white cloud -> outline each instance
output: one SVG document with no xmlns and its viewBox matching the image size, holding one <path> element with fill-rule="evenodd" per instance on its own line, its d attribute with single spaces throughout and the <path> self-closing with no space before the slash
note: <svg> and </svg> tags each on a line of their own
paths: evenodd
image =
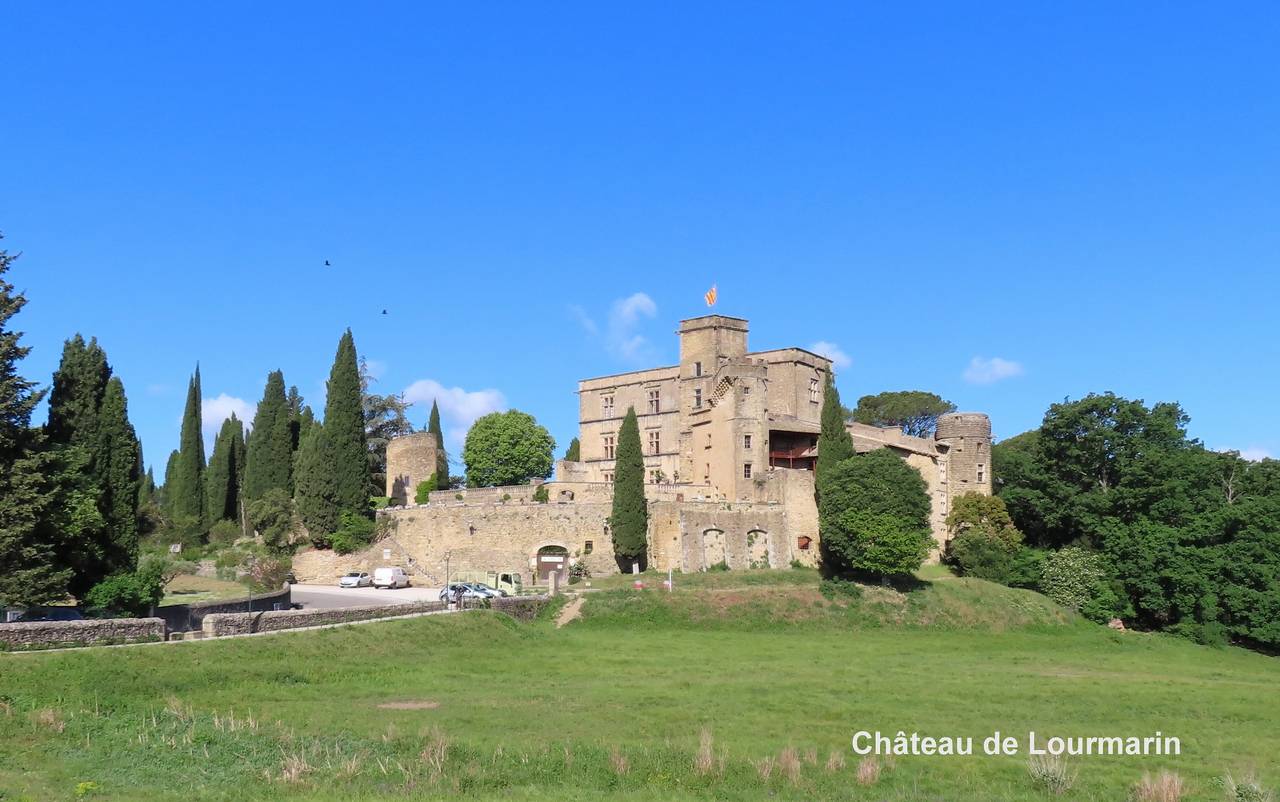
<svg viewBox="0 0 1280 802">
<path fill-rule="evenodd" d="M 252 425 L 253 417 L 256 411 L 256 404 L 251 404 L 242 399 L 222 393 L 215 398 L 202 400 L 201 412 L 202 432 L 207 440 L 216 436 L 223 422 L 233 413 L 245 426 L 246 430 Z"/>
<path fill-rule="evenodd" d="M 830 359 L 835 367 L 840 368 L 845 368 L 852 364 L 852 359 L 837 344 L 827 341 L 817 341 L 810 345 L 808 349 L 810 351 Z"/>
<path fill-rule="evenodd" d="M 570 313 L 581 326 L 588 335 L 594 336 L 598 335 L 599 331 L 597 324 L 586 312 L 580 305 L 570 305 L 568 308 Z"/>
<path fill-rule="evenodd" d="M 658 309 L 651 297 L 640 291 L 625 298 L 615 301 L 610 310 L 606 347 L 616 357 L 629 362 L 640 362 L 654 360 L 653 349 L 648 340 L 642 335 L 636 332 L 636 328 L 643 318 L 654 318 Z"/>
<path fill-rule="evenodd" d="M 1273 453 L 1267 449 L 1259 446 L 1251 446 L 1239 451 L 1241 457 L 1246 460 L 1253 461 L 1260 461 L 1264 459 L 1274 459 Z"/>
<path fill-rule="evenodd" d="M 1020 375 L 1025 371 L 1020 363 L 997 357 L 986 358 L 975 356 L 970 362 L 963 374 L 964 380 L 972 384 L 989 384 Z"/>
<path fill-rule="evenodd" d="M 485 414 L 507 409 L 507 402 L 503 393 L 495 389 L 468 391 L 459 387 L 446 387 L 431 378 L 414 381 L 404 392 L 404 400 L 411 404 L 422 404 L 428 411 L 433 400 L 438 402 L 447 449 L 454 457 L 459 456 L 467 432 L 474 421 Z"/>
</svg>

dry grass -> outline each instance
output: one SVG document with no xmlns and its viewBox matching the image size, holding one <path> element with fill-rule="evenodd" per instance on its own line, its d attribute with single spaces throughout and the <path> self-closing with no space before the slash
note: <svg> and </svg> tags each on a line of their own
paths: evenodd
<svg viewBox="0 0 1280 802">
<path fill-rule="evenodd" d="M 832 750 L 830 753 L 826 763 L 826 771 L 832 773 L 843 770 L 846 766 L 846 761 L 843 752 L 839 750 Z"/>
<path fill-rule="evenodd" d="M 1035 785 L 1051 793 L 1059 795 L 1067 792 L 1074 784 L 1078 772 L 1069 767 L 1065 759 L 1060 756 L 1053 756 L 1035 755 L 1028 760 L 1028 771 Z"/>
<path fill-rule="evenodd" d="M 1163 770 L 1153 777 L 1148 773 L 1144 773 L 1141 779 L 1134 787 L 1132 797 L 1135 802 L 1180 802 L 1186 792 L 1185 784 L 1178 773 Z"/>
<path fill-rule="evenodd" d="M 618 776 L 624 776 L 628 774 L 630 770 L 630 763 L 626 756 L 616 746 L 611 749 L 609 758 L 611 767 L 614 773 Z"/>
<path fill-rule="evenodd" d="M 879 781 L 882 768 L 878 759 L 873 756 L 866 756 L 858 763 L 856 779 L 859 785 L 868 786 L 874 785 Z"/>
<path fill-rule="evenodd" d="M 777 763 L 778 769 L 787 779 L 793 785 L 798 783 L 800 779 L 802 768 L 802 764 L 797 750 L 793 746 L 788 746 L 780 752 Z"/>
<path fill-rule="evenodd" d="M 427 735 L 426 744 L 420 755 L 420 759 L 429 766 L 433 778 L 437 777 L 443 773 L 448 750 L 448 740 L 438 728 L 433 728 Z"/>
<path fill-rule="evenodd" d="M 768 782 L 772 775 L 777 765 L 776 759 L 771 754 L 758 761 L 754 764 L 757 770 L 758 775 L 763 782 Z"/>
<path fill-rule="evenodd" d="M 282 782 L 292 784 L 300 782 L 312 769 L 304 752 L 283 755 L 277 779 Z"/>
<path fill-rule="evenodd" d="M 38 727 L 51 730 L 57 733 L 62 733 L 65 729 L 66 723 L 61 713 L 55 709 L 49 708 L 43 708 L 31 714 L 32 723 Z"/>
<path fill-rule="evenodd" d="M 1237 779 L 1230 773 L 1226 774 L 1221 781 L 1226 798 L 1232 802 L 1274 802 L 1275 796 L 1270 790 L 1266 789 L 1255 773 L 1250 772 Z"/>
<path fill-rule="evenodd" d="M 723 760 L 717 761 L 714 746 L 714 738 L 709 728 L 703 728 L 700 734 L 700 744 L 693 763 L 695 773 L 703 777 L 717 771 L 718 766 L 722 771 L 723 765 Z"/>
</svg>

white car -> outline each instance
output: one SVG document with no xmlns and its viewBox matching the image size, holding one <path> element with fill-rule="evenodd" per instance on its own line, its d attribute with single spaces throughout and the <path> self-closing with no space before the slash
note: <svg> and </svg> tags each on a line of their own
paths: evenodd
<svg viewBox="0 0 1280 802">
<path fill-rule="evenodd" d="M 392 589 L 410 586 L 409 577 L 401 567 L 384 567 L 375 569 L 372 582 L 374 588 L 387 588 Z"/>
<path fill-rule="evenodd" d="M 370 574 L 366 572 L 352 571 L 344 575 L 339 579 L 338 586 L 341 588 L 351 588 L 368 587 L 373 584 L 373 580 Z"/>
</svg>

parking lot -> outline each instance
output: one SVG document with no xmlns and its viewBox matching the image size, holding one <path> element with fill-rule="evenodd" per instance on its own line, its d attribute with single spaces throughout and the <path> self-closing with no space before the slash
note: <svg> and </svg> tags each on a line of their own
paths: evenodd
<svg viewBox="0 0 1280 802">
<path fill-rule="evenodd" d="M 305 609 L 352 607 L 378 605 L 389 605 L 428 600 L 433 601 L 438 599 L 440 587 L 412 587 L 393 589 L 359 588 L 339 588 L 336 584 L 330 585 L 304 584 L 292 584 L 291 598 L 293 602 L 301 604 Z"/>
</svg>

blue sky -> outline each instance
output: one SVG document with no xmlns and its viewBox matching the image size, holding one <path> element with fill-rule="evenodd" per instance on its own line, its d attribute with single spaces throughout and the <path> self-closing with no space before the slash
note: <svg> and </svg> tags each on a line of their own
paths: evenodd
<svg viewBox="0 0 1280 802">
<path fill-rule="evenodd" d="M 0 229 L 21 257 L 10 277 L 31 299 L 17 321 L 33 351 L 22 372 L 47 383 L 67 336 L 97 335 L 124 384 L 149 463 L 161 468 L 176 442 L 187 377 L 200 361 L 210 429 L 227 409 L 251 412 L 269 370 L 280 368 L 318 410 L 339 334 L 350 325 L 384 392 L 409 391 L 419 427 L 439 394 L 453 451 L 474 415 L 508 406 L 534 413 L 563 447 L 576 431 L 576 380 L 676 360 L 676 320 L 707 312 L 701 294 L 718 285 L 718 312 L 750 318 L 752 348 L 825 345 L 839 351 L 843 397 L 918 387 L 991 415 L 998 437 L 1036 427 L 1049 403 L 1099 390 L 1185 405 L 1193 433 L 1211 447 L 1280 455 L 1280 435 L 1271 424 L 1280 386 L 1275 304 L 1280 290 L 1280 11 L 1275 4 L 1094 4 L 640 4 L 624 10 L 604 4 L 143 4 L 5 5 L 5 67 L 0 73 Z"/>
</svg>

